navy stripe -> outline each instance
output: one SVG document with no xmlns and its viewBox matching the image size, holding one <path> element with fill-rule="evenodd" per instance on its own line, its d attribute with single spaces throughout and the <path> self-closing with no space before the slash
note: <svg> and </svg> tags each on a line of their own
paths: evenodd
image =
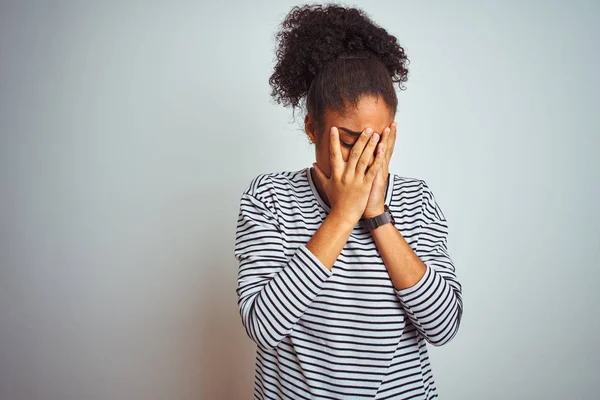
<svg viewBox="0 0 600 400">
<path fill-rule="evenodd" d="M 253 179 L 241 196 L 234 254 L 239 263 L 237 295 L 241 321 L 248 335 L 257 345 L 254 399 L 388 399 L 429 399 L 438 398 L 427 352 L 427 343 L 438 346 L 446 343 L 456 335 L 462 315 L 462 290 L 446 245 L 448 229 L 444 214 L 424 181 L 391 174 L 386 190 L 389 207 L 396 219 L 396 227 L 427 267 L 426 274 L 415 286 L 401 290 L 395 290 L 370 233 L 361 222 L 356 226 L 331 271 L 305 246 L 328 213 L 315 187 L 309 169 L 262 174 Z"/>
</svg>

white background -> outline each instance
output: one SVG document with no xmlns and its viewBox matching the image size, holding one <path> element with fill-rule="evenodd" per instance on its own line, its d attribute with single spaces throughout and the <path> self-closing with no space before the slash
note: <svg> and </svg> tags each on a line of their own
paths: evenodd
<svg viewBox="0 0 600 400">
<path fill-rule="evenodd" d="M 254 345 L 243 330 L 236 303 L 237 262 L 232 255 L 239 197 L 253 176 L 263 172 L 301 169 L 314 162 L 314 152 L 302 130 L 302 116 L 273 103 L 267 81 L 272 71 L 276 28 L 294 3 L 273 0 L 256 2 L 126 2 L 1 1 L 0 14 L 0 399 L 13 400 L 251 399 L 253 395 Z M 441 399 L 589 399 L 600 393 L 600 290 L 599 141 L 600 127 L 600 4 L 596 1 L 439 1 L 365 1 L 355 2 L 402 43 L 411 61 L 407 90 L 399 93 L 399 134 L 391 172 L 427 180 L 450 223 L 449 247 L 464 289 L 464 317 L 459 335 L 445 347 L 429 349 Z"/>
</svg>

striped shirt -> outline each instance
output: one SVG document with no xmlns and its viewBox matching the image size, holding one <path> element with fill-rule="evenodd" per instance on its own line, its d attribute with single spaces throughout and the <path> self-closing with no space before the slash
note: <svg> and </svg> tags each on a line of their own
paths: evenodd
<svg viewBox="0 0 600 400">
<path fill-rule="evenodd" d="M 395 219 L 395 226 L 427 267 L 424 276 L 412 287 L 400 290 L 395 289 L 371 234 L 362 220 L 357 223 L 331 271 L 305 246 L 330 211 L 329 206 L 319 195 L 308 167 L 297 171 L 260 174 L 253 179 L 241 196 L 234 254 L 239 263 L 237 287 L 238 305 L 242 323 L 249 337 L 257 344 L 254 393 L 254 399 L 429 399 L 438 397 L 426 345 L 442 346 L 456 335 L 462 315 L 461 287 L 446 245 L 447 221 L 425 181 L 389 174 L 385 200 Z"/>
</svg>

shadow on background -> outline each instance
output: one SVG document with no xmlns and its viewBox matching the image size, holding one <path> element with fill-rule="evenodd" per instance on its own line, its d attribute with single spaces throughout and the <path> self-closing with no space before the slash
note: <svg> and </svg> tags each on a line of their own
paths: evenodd
<svg viewBox="0 0 600 400">
<path fill-rule="evenodd" d="M 214 277 L 205 277 L 201 285 L 202 289 L 195 304 L 201 304 L 195 323 L 195 330 L 198 332 L 194 354 L 198 368 L 198 394 L 197 399 L 248 399 L 253 397 L 253 385 L 255 358 L 255 344 L 246 336 L 237 307 L 236 289 L 237 285 L 237 261 L 231 252 L 208 253 L 203 261 L 204 265 L 201 270 L 206 272 L 215 271 Z"/>
</svg>

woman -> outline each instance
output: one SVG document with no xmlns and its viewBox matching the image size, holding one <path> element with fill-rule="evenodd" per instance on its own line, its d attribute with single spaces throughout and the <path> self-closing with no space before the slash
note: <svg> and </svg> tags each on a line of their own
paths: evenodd
<svg viewBox="0 0 600 400">
<path fill-rule="evenodd" d="M 447 221 L 425 182 L 388 173 L 388 168 L 396 138 L 396 94 L 393 83 L 403 84 L 407 76 L 407 57 L 395 38 L 374 23 L 359 9 L 315 5 L 292 8 L 278 34 L 277 64 L 270 81 L 276 101 L 296 108 L 303 102 L 306 108 L 305 131 L 316 149 L 316 164 L 298 171 L 261 174 L 253 179 L 242 195 L 236 234 L 235 255 L 239 263 L 237 296 L 245 332 L 257 343 L 255 399 L 430 399 L 437 396 L 425 343 L 441 346 L 456 336 L 462 313 L 461 287 L 446 247 Z"/>
</svg>

